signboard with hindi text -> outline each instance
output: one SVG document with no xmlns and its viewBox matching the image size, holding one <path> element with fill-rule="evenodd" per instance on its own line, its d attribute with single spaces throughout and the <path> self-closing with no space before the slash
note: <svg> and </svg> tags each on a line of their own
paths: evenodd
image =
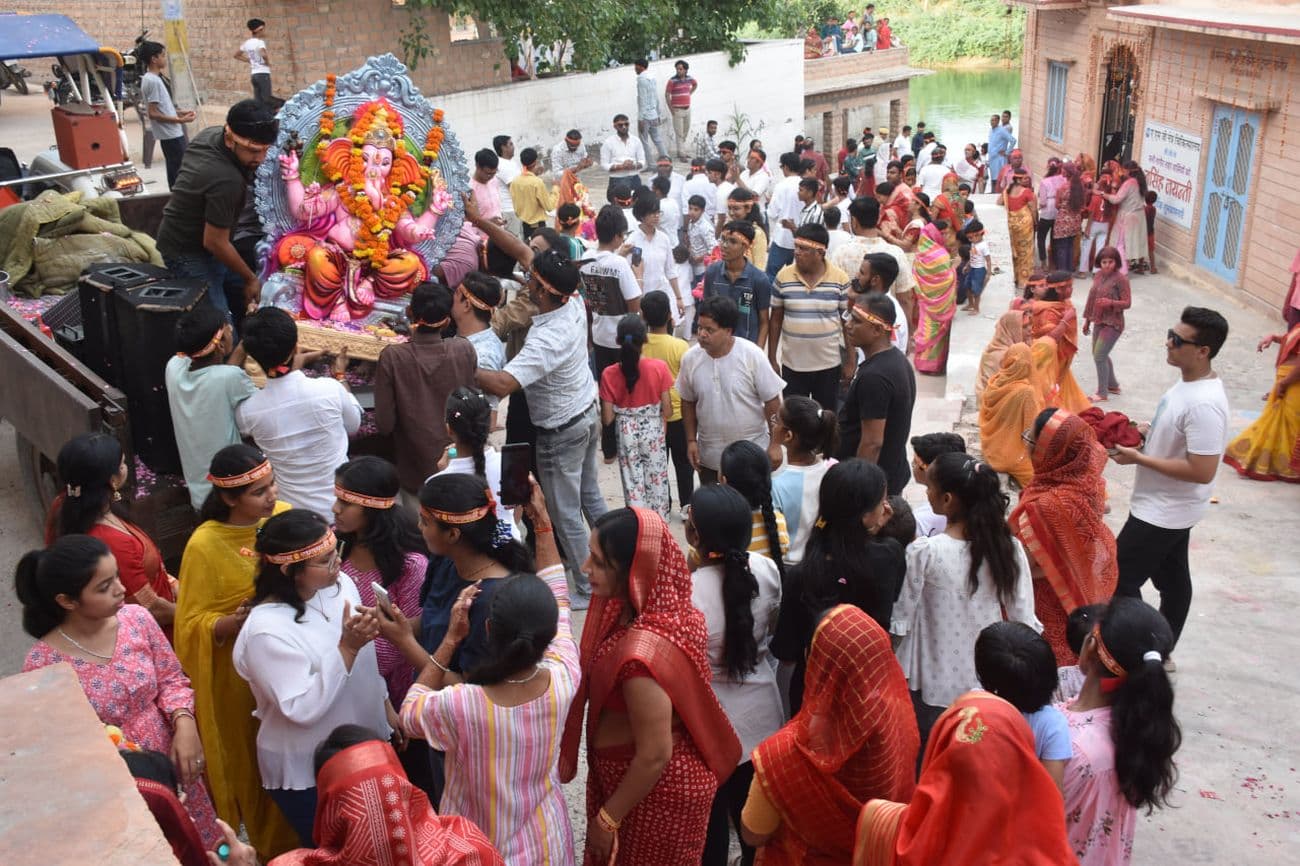
<svg viewBox="0 0 1300 866">
<path fill-rule="evenodd" d="M 1192 229 L 1192 218 L 1196 193 L 1196 177 L 1199 170 L 1202 148 L 1201 137 L 1164 124 L 1148 121 L 1144 127 L 1141 163 L 1146 173 L 1148 188 L 1159 195 L 1156 206 L 1158 216 L 1188 230 Z"/>
</svg>

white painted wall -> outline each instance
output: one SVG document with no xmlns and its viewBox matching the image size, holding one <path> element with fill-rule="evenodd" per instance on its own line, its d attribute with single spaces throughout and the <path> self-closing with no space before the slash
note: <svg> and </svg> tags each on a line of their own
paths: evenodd
<svg viewBox="0 0 1300 866">
<path fill-rule="evenodd" d="M 578 128 L 594 155 L 601 141 L 612 134 L 612 117 L 621 112 L 633 119 L 632 133 L 636 134 L 635 70 L 629 65 L 592 74 L 584 73 L 430 97 L 436 106 L 446 109 L 446 123 L 453 129 L 471 165 L 474 151 L 490 146 L 493 135 L 512 134 L 518 151 L 531 145 L 546 155 L 569 128 Z M 803 46 L 800 40 L 775 40 L 750 43 L 745 59 L 735 67 L 728 66 L 728 57 L 724 52 L 684 55 L 699 86 L 692 99 L 692 138 L 710 118 L 719 121 L 719 139 L 726 137 L 736 111 L 748 115 L 752 126 L 762 125 L 761 130 L 749 136 L 764 139 L 771 161 L 803 126 Z M 678 57 L 670 57 L 650 64 L 658 83 L 665 147 L 671 147 L 671 124 L 662 92 Z"/>
</svg>

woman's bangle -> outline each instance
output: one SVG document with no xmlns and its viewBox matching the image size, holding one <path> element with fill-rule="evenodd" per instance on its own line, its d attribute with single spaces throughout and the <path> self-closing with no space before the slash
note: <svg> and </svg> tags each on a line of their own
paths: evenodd
<svg viewBox="0 0 1300 866">
<path fill-rule="evenodd" d="M 429 654 L 429 660 L 445 674 L 451 674 L 452 672 L 448 667 L 437 660 L 433 654 Z"/>
<path fill-rule="evenodd" d="M 553 532 L 553 525 L 538 526 L 535 523 L 533 529 L 534 534 L 551 533 Z"/>
<path fill-rule="evenodd" d="M 596 819 L 599 826 L 608 833 L 615 834 L 621 826 L 621 821 L 615 821 L 603 806 L 597 814 Z"/>
<path fill-rule="evenodd" d="M 188 717 L 192 720 L 196 721 L 194 714 L 191 710 L 184 708 L 179 708 L 171 713 L 171 721 L 173 729 L 175 729 L 178 720 L 183 717 Z"/>
</svg>

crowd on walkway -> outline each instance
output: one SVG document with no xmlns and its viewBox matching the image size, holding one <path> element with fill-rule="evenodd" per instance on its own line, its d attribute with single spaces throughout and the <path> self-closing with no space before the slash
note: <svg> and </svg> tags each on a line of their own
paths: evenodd
<svg viewBox="0 0 1300 866">
<path fill-rule="evenodd" d="M 925 127 L 865 131 L 834 154 L 801 135 L 788 147 L 720 140 L 682 176 L 659 138 L 658 87 L 639 61 L 637 133 L 622 113 L 594 158 L 574 128 L 545 155 L 501 135 L 477 153 L 464 218 L 480 264 L 445 263 L 409 296 L 410 342 L 386 348 L 372 371 L 302 350 L 292 316 L 270 306 L 236 317 L 205 304 L 182 318 L 165 378 L 179 452 L 199 521 L 174 575 L 124 506 L 130 472 L 116 438 L 80 435 L 63 447 L 45 548 L 25 555 L 15 571 L 32 669 L 67 661 L 117 742 L 182 863 L 728 864 L 733 832 L 745 863 L 1129 863 L 1139 810 L 1166 806 L 1177 776 L 1172 659 L 1192 602 L 1188 537 L 1208 506 L 1221 459 L 1251 477 L 1296 480 L 1300 467 L 1300 290 L 1294 279 L 1286 308 L 1277 376 L 1264 416 L 1229 444 L 1227 395 L 1212 362 L 1230 335 L 1219 312 L 1190 306 L 1169 323 L 1165 360 L 1179 375 L 1145 424 L 1097 407 L 1122 389 L 1110 358 L 1143 263 L 1155 270 L 1140 166 L 1052 163 L 1038 183 L 1015 148 L 1010 112 L 993 118 L 986 162 L 973 143 L 958 160 Z M 971 194 L 991 184 L 1006 204 L 1017 297 L 996 324 L 978 371 L 979 443 L 946 432 L 912 436 L 917 375 L 944 375 L 959 306 L 975 313 L 995 263 Z M 221 152 L 248 170 L 277 135 L 266 108 L 242 102 L 185 162 Z M 359 374 L 374 376 L 376 428 L 394 441 L 394 461 L 348 453 L 364 414 L 350 388 Z M 1106 460 L 1136 467 L 1130 513 L 1118 538 L 1104 523 Z M 1099 376 L 1088 398 L 1070 369 L 1079 345 L 1076 271 L 1093 279 L 1081 314 Z M 689 131 L 693 80 L 684 61 L 665 89 L 679 146 Z M 574 828 L 563 796 L 586 747 L 586 821 Z M 612 509 L 596 483 L 600 462 L 617 463 L 624 500 Z M 593 207 L 582 173 L 598 162 L 609 175 L 608 205 Z M 926 490 L 916 510 L 899 495 L 910 483 Z M 244 372 L 248 357 L 267 374 L 261 389 Z M 1148 579 L 1160 594 L 1159 611 L 1140 599 Z"/>
</svg>

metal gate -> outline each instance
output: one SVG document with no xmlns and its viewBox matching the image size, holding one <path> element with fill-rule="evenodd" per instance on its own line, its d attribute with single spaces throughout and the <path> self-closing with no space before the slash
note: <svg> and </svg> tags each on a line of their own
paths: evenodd
<svg viewBox="0 0 1300 866">
<path fill-rule="evenodd" d="M 1241 263 L 1242 243 L 1251 171 L 1260 126 L 1258 114 L 1227 106 L 1216 106 L 1212 123 L 1209 152 L 1196 253 L 1196 263 L 1235 285 Z"/>
</svg>

